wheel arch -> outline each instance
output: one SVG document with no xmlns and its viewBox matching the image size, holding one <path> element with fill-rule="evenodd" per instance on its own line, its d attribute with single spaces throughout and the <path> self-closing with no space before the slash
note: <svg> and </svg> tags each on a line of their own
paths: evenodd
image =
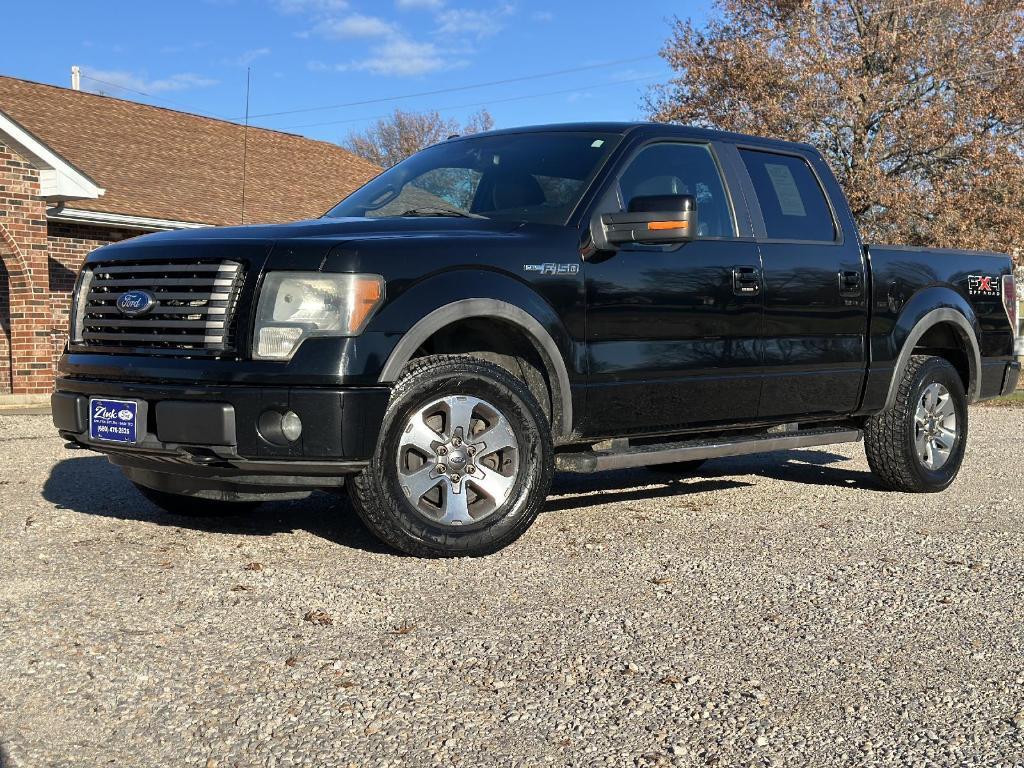
<svg viewBox="0 0 1024 768">
<path fill-rule="evenodd" d="M 389 355 L 378 378 L 380 383 L 392 383 L 397 379 L 404 367 L 427 341 L 446 328 L 468 320 L 478 319 L 501 322 L 515 327 L 527 338 L 542 361 L 551 388 L 552 412 L 552 428 L 555 435 L 567 437 L 571 434 L 573 423 L 573 405 L 569 374 L 561 351 L 551 335 L 540 321 L 524 309 L 506 301 L 492 298 L 472 298 L 454 301 L 432 310 L 420 319 L 405 333 Z"/>
<path fill-rule="evenodd" d="M 978 400 L 980 392 L 981 355 L 972 311 L 969 318 L 960 308 L 946 306 L 930 310 L 917 319 L 907 332 L 898 353 L 883 410 L 891 409 L 896 401 L 900 383 L 913 355 L 921 352 L 921 347 L 929 348 L 928 341 L 946 337 L 955 340 L 958 350 L 963 356 L 966 363 L 966 374 L 965 389 L 968 401 L 972 403 Z M 960 370 L 962 378 L 965 372 Z"/>
</svg>

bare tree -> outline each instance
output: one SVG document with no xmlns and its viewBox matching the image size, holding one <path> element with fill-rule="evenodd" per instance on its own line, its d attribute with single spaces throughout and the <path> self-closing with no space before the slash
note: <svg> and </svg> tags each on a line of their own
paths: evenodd
<svg viewBox="0 0 1024 768">
<path fill-rule="evenodd" d="M 361 132 L 350 134 L 344 145 L 352 152 L 384 168 L 389 168 L 423 148 L 439 142 L 455 134 L 467 134 L 490 130 L 494 123 L 492 116 L 484 109 L 472 115 L 463 126 L 453 119 L 443 119 L 437 111 L 418 113 L 396 109 L 391 116 L 377 121 L 373 126 Z"/>
<path fill-rule="evenodd" d="M 840 177 L 858 221 L 869 238 L 919 244 L 1012 250 L 1024 243 L 1024 10 L 1021 0 L 717 0 L 718 15 L 705 28 L 677 19 L 662 55 L 678 76 L 648 93 L 647 106 L 652 119 L 708 126 L 809 142 L 819 148 Z"/>
</svg>

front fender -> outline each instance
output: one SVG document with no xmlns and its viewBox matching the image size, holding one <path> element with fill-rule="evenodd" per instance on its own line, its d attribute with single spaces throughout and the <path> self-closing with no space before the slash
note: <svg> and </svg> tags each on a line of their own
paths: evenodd
<svg viewBox="0 0 1024 768">
<path fill-rule="evenodd" d="M 442 273 L 425 279 L 406 289 L 374 318 L 368 330 L 394 339 L 395 343 L 387 357 L 378 378 L 380 383 L 390 383 L 396 380 L 404 366 L 429 337 L 451 323 L 475 317 L 500 320 L 516 326 L 526 333 L 540 353 L 551 375 L 562 414 L 560 433 L 565 436 L 571 432 L 573 421 L 572 382 L 580 377 L 585 359 L 581 345 L 571 337 L 562 321 L 549 304 L 528 285 L 500 273 L 475 268 Z"/>
</svg>

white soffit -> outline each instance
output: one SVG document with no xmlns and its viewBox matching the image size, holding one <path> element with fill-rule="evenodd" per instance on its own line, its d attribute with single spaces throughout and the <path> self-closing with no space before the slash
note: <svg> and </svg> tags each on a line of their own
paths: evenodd
<svg viewBox="0 0 1024 768">
<path fill-rule="evenodd" d="M 47 211 L 47 220 L 111 226 L 149 231 L 158 230 L 191 229 L 206 227 L 210 225 L 199 223 L 104 212 L 75 209 L 59 206 Z"/>
</svg>

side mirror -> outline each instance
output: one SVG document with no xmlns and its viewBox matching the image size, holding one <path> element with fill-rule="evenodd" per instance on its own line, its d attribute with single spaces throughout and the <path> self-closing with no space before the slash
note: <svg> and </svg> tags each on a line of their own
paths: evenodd
<svg viewBox="0 0 1024 768">
<path fill-rule="evenodd" d="M 696 198 L 691 195 L 656 195 L 635 197 L 630 200 L 627 213 L 602 214 L 601 221 L 607 243 L 617 245 L 634 242 L 639 243 L 660 244 L 684 242 L 694 238 L 697 225 Z"/>
</svg>

